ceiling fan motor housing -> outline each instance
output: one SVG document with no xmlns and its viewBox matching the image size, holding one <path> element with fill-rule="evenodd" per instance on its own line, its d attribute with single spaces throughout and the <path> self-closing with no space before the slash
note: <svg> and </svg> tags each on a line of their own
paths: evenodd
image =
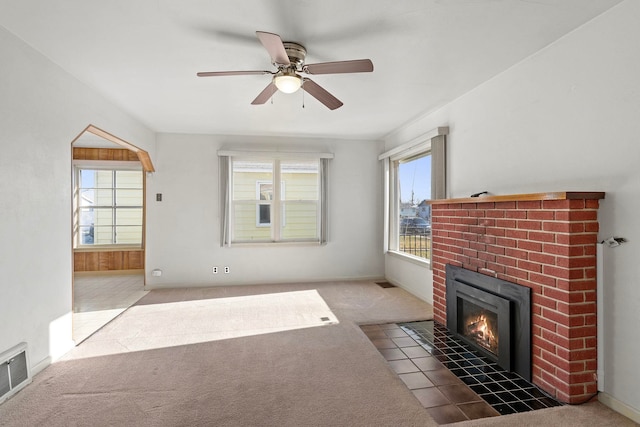
<svg viewBox="0 0 640 427">
<path fill-rule="evenodd" d="M 290 61 L 292 66 L 299 70 L 301 69 L 304 63 L 307 52 L 304 46 L 298 43 L 292 42 L 283 42 L 284 47 L 287 55 Z"/>
</svg>

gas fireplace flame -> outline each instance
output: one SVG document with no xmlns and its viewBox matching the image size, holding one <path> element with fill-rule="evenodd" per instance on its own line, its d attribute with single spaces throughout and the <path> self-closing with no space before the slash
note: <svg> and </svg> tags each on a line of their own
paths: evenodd
<svg viewBox="0 0 640 427">
<path fill-rule="evenodd" d="M 493 353 L 497 353 L 498 343 L 496 335 L 490 326 L 485 315 L 484 314 L 468 320 L 467 327 L 467 335 L 476 341 L 480 345 Z"/>
</svg>

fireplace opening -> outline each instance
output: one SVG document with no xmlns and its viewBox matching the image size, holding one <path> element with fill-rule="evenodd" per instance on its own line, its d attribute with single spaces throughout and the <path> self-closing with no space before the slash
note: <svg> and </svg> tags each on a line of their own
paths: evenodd
<svg viewBox="0 0 640 427">
<path fill-rule="evenodd" d="M 475 349 L 482 355 L 506 370 L 515 372 L 527 380 L 531 380 L 531 304 L 529 288 L 450 265 L 446 265 L 446 281 L 447 327 L 449 331 Z"/>
<path fill-rule="evenodd" d="M 499 341 L 499 334 L 497 313 L 492 312 L 466 300 L 462 300 L 461 314 L 463 319 L 462 324 L 462 333 L 466 338 L 471 340 L 486 350 L 498 357 L 499 353 L 498 345 Z"/>
</svg>

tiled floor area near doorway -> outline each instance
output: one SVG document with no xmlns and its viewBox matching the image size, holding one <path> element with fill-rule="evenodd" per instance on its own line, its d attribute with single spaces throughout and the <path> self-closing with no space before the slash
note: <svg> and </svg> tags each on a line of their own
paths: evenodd
<svg viewBox="0 0 640 427">
<path fill-rule="evenodd" d="M 74 275 L 73 298 L 73 339 L 77 345 L 116 317 L 149 292 L 144 290 L 144 274 L 104 274 L 98 275 L 82 273 Z"/>
<path fill-rule="evenodd" d="M 436 422 L 443 424 L 532 410 L 561 405 L 532 384 L 516 375 L 505 371 L 494 363 L 484 358 L 450 335 L 445 327 L 432 321 L 421 321 L 397 324 L 367 325 L 361 326 L 363 331 L 386 359 L 391 369 L 395 371 Z"/>
</svg>

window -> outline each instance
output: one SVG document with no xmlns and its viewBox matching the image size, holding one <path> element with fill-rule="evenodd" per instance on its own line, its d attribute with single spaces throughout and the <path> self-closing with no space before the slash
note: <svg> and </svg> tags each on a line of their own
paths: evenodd
<svg viewBox="0 0 640 427">
<path fill-rule="evenodd" d="M 385 160 L 387 184 L 385 200 L 387 210 L 385 214 L 387 234 L 385 238 L 385 249 L 389 251 L 413 258 L 424 260 L 431 260 L 431 207 L 428 201 L 437 198 L 443 198 L 445 189 L 444 184 L 445 168 L 444 149 L 445 139 L 443 132 L 445 128 L 438 128 L 436 134 L 425 136 L 381 155 L 380 159 Z"/>
<path fill-rule="evenodd" d="M 244 152 L 231 156 L 221 156 L 221 167 L 222 245 L 236 243 L 316 242 L 323 244 L 326 240 L 326 181 L 327 159 L 317 155 L 283 156 L 271 158 L 248 156 Z"/>
<path fill-rule="evenodd" d="M 142 246 L 143 215 L 143 172 L 139 170 L 128 170 L 100 169 L 78 166 L 76 170 L 76 211 L 74 228 L 76 247 L 121 244 Z"/>
</svg>

